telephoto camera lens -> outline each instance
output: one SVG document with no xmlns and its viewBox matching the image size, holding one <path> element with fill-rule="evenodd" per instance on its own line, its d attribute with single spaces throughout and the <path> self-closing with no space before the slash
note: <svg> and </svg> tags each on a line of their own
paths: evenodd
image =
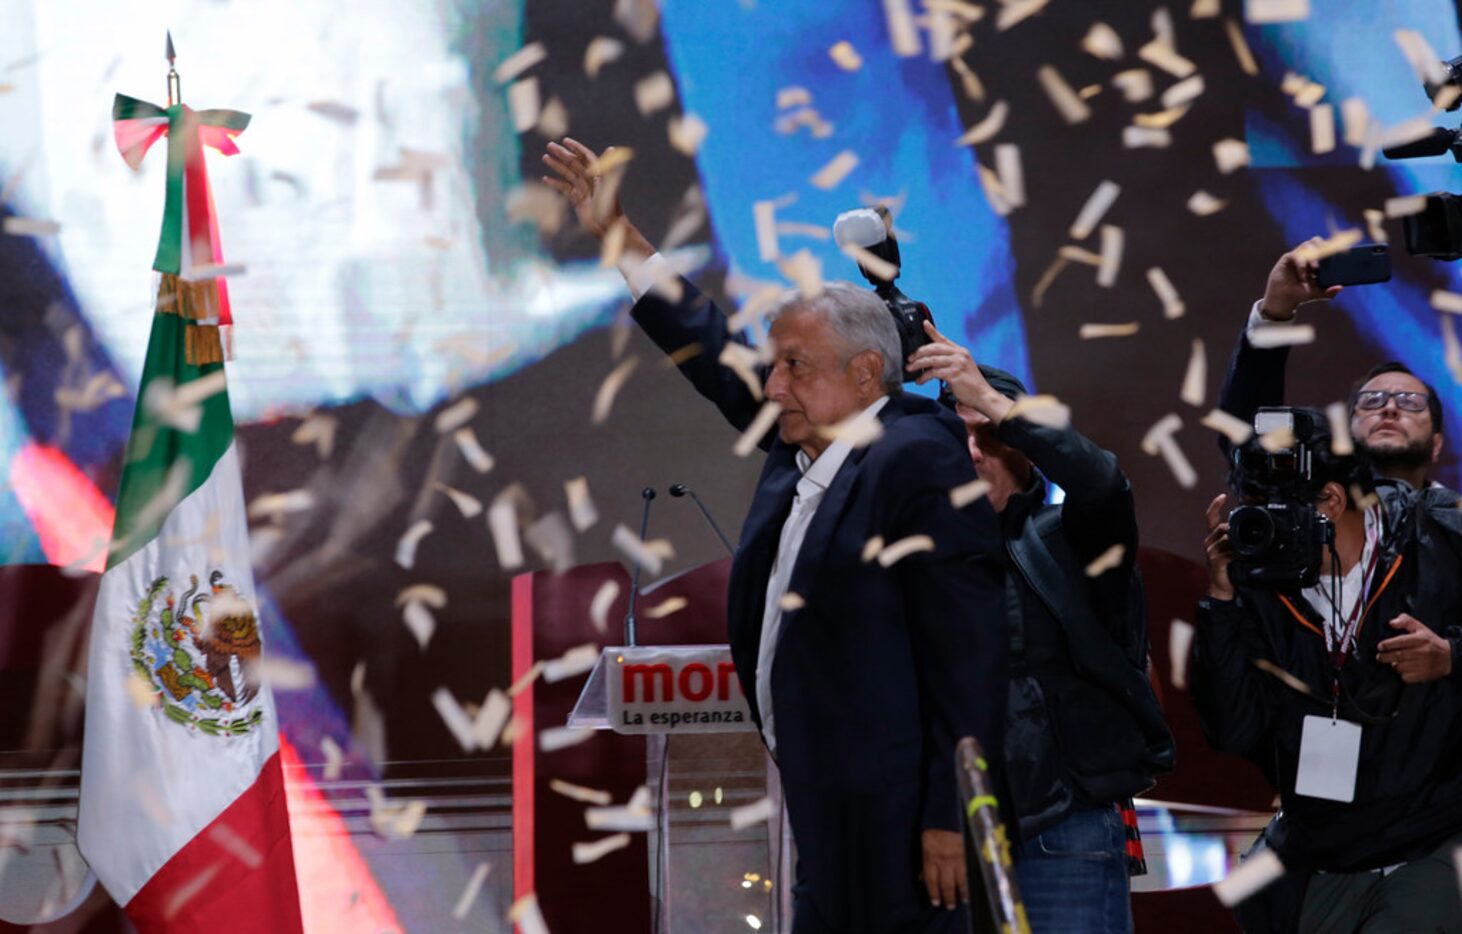
<svg viewBox="0 0 1462 934">
<path fill-rule="evenodd" d="M 1234 510 L 1229 519 L 1229 539 L 1235 550 L 1241 557 L 1252 558 L 1262 555 L 1272 546 L 1275 535 L 1275 525 L 1273 517 L 1263 508 L 1252 506 L 1244 506 Z"/>
</svg>

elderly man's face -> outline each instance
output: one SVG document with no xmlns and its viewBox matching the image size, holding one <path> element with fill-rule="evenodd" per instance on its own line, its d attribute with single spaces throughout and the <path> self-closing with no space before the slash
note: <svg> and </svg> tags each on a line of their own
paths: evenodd
<svg viewBox="0 0 1462 934">
<path fill-rule="evenodd" d="M 783 407 L 778 420 L 780 437 L 787 444 L 796 444 L 815 459 L 830 442 L 818 430 L 831 427 L 856 414 L 883 394 L 873 366 L 881 367 L 881 357 L 874 351 L 864 351 L 847 360 L 842 339 L 822 315 L 801 310 L 790 310 L 778 316 L 769 331 L 775 352 L 772 369 L 764 390 L 768 399 Z"/>
<path fill-rule="evenodd" d="M 1435 462 L 1440 453 L 1441 437 L 1436 435 L 1429 410 L 1425 408 L 1416 413 L 1400 409 L 1395 398 L 1388 398 L 1383 406 L 1377 409 L 1356 408 L 1351 415 L 1351 431 L 1354 439 L 1374 457 L 1378 467 L 1385 469 L 1388 465 L 1408 467 L 1423 467 Z M 1415 376 L 1399 372 L 1382 373 L 1368 381 L 1362 389 L 1362 393 L 1373 390 L 1427 394 L 1426 386 Z"/>
</svg>

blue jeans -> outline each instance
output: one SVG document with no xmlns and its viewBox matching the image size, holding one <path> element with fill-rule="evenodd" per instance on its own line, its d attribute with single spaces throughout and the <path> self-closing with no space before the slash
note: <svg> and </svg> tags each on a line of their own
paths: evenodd
<svg viewBox="0 0 1462 934">
<path fill-rule="evenodd" d="M 1125 851 L 1126 836 L 1121 817 L 1115 806 L 1098 809 L 1077 811 L 1021 846 L 1016 864 L 1017 879 L 1033 934 L 1130 934 L 1132 928 L 1128 865 Z"/>
</svg>

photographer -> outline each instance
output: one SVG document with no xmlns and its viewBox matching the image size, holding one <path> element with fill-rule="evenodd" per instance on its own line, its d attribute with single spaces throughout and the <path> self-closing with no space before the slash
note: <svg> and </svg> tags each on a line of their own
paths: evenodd
<svg viewBox="0 0 1462 934">
<path fill-rule="evenodd" d="M 1418 491 L 1432 485 L 1439 502 L 1456 496 L 1428 479 L 1443 449 L 1443 412 L 1436 392 L 1402 364 L 1393 360 L 1376 366 L 1355 383 L 1349 396 L 1350 431 L 1356 445 L 1364 451 L 1379 476 L 1405 481 Z M 1263 298 L 1253 305 L 1232 357 L 1218 406 L 1248 423 L 1260 407 L 1284 405 L 1285 369 L 1290 346 L 1258 348 L 1249 339 L 1257 328 L 1290 325 L 1303 304 L 1335 298 L 1342 286 L 1321 287 L 1317 281 L 1319 262 L 1305 257 L 1302 251 L 1323 241 L 1314 237 L 1306 244 L 1282 255 L 1269 274 Z"/>
<path fill-rule="evenodd" d="M 1070 427 L 1048 427 L 1011 412 L 1025 388 L 1012 374 L 975 363 L 966 349 L 951 342 L 926 322 L 932 342 L 910 355 L 908 369 L 921 373 L 919 383 L 939 378 L 947 383 L 946 397 L 967 424 L 971 457 L 999 516 L 1008 562 L 1006 606 L 1011 639 L 1011 683 L 1006 722 L 1005 760 L 1019 826 L 1017 877 L 1032 927 L 1037 932 L 1125 932 L 1131 930 L 1128 827 L 1122 812 L 1131 797 L 1152 787 L 1156 775 L 1173 768 L 1174 744 L 1147 676 L 1147 608 L 1135 566 L 1138 533 L 1132 489 L 1113 456 Z M 1119 559 L 1095 575 L 1086 570 L 1113 547 L 1121 548 Z M 1062 505 L 1046 505 L 1047 479 L 1067 490 Z"/>
<path fill-rule="evenodd" d="M 1462 515 L 1395 481 L 1376 482 L 1368 464 L 1357 455 L 1335 456 L 1325 416 L 1313 409 L 1267 410 L 1263 417 L 1287 419 L 1294 446 L 1267 451 L 1257 437 L 1236 451 L 1229 485 L 1248 512 L 1223 515 L 1228 496 L 1215 497 L 1207 512 L 1210 589 L 1198 608 L 1192 694 L 1208 739 L 1216 749 L 1246 756 L 1258 765 L 1280 791 L 1281 809 L 1254 847 L 1272 849 L 1286 867 L 1286 876 L 1239 906 L 1238 916 L 1247 931 L 1460 930 L 1462 913 L 1451 855 L 1462 836 L 1462 626 Z"/>
</svg>

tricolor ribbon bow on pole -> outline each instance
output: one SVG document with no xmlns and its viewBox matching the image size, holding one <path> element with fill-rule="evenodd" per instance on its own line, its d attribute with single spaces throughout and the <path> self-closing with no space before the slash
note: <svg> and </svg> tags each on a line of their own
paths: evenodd
<svg viewBox="0 0 1462 934">
<path fill-rule="evenodd" d="M 227 329 L 232 323 L 226 283 L 219 273 L 223 258 L 216 213 L 207 174 L 204 147 L 211 147 L 227 156 L 240 152 L 232 139 L 246 128 L 251 116 L 238 111 L 217 109 L 196 111 L 182 104 L 176 70 L 169 70 L 169 104 L 167 108 L 121 94 L 115 96 L 113 112 L 115 140 L 124 159 L 133 170 L 138 170 L 150 146 L 164 136 L 168 137 L 166 196 L 161 232 L 153 268 L 162 275 L 157 302 L 157 312 L 178 314 L 190 323 L 187 332 L 187 361 L 194 364 L 221 362 L 225 357 Z M 171 40 L 169 36 L 169 61 L 173 60 Z"/>
</svg>

